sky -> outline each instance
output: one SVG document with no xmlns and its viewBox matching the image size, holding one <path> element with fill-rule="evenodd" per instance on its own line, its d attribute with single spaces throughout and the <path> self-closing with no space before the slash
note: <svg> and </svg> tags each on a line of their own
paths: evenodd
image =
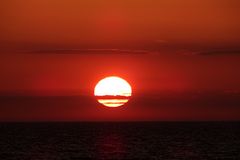
<svg viewBox="0 0 240 160">
<path fill-rule="evenodd" d="M 90 0 L 86 1 L 70 0 L 1 0 L 0 5 L 0 94 L 2 98 L 0 120 L 120 120 L 136 120 L 213 119 L 240 119 L 239 109 L 240 77 L 238 71 L 240 67 L 240 2 L 236 0 L 205 0 L 201 1 L 189 0 L 117 0 L 113 1 L 107 0 Z M 107 76 L 118 76 L 127 80 L 133 88 L 133 97 L 125 107 L 117 109 L 119 111 L 101 110 L 93 97 L 93 90 L 98 81 Z M 78 97 L 80 100 L 72 99 L 55 99 L 59 97 Z M 23 113 L 29 106 L 33 106 L 31 114 Z M 54 99 L 39 101 L 39 97 L 51 97 Z M 25 97 L 23 101 L 15 97 Z M 27 100 L 26 97 L 36 97 Z M 193 109 L 191 113 L 184 112 Z"/>
</svg>

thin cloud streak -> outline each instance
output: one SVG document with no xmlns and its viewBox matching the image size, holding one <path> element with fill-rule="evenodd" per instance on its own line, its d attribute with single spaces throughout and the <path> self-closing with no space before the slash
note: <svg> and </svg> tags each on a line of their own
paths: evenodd
<svg viewBox="0 0 240 160">
<path fill-rule="evenodd" d="M 212 55 L 240 55 L 240 49 L 236 49 L 238 50 L 214 50 L 202 51 L 192 52 L 191 56 L 192 55 L 207 55 L 205 56 Z"/>
<path fill-rule="evenodd" d="M 125 49 L 55 49 L 52 50 L 40 50 L 22 51 L 18 52 L 21 53 L 27 53 L 46 54 L 134 54 L 132 55 L 136 54 L 137 55 L 142 54 L 157 55 L 166 52 L 165 50 L 151 50 Z M 234 50 L 212 50 L 196 51 L 186 50 L 178 50 L 173 52 L 182 55 L 187 55 L 198 56 L 204 55 L 202 56 L 221 55 L 240 55 L 240 49 Z M 168 50 L 167 53 L 170 53 Z"/>
<path fill-rule="evenodd" d="M 149 54 L 153 51 L 147 50 L 140 50 L 122 49 L 52 49 L 48 50 L 34 50 L 18 51 L 18 53 L 40 54 Z"/>
<path fill-rule="evenodd" d="M 143 54 L 150 55 L 170 54 L 174 54 L 188 56 L 203 56 L 232 55 L 240 55 L 240 48 L 234 49 L 202 49 L 204 50 L 185 48 L 186 49 L 180 48 L 164 48 L 158 47 L 160 48 L 151 49 L 147 49 L 129 48 L 131 49 L 112 48 L 106 49 L 108 48 L 92 48 L 72 49 L 73 48 L 65 49 L 37 49 L 21 50 L 6 52 L 8 53 L 29 54 L 90 54 L 97 54 L 101 55 L 102 54 L 106 55 L 106 54 L 131 55 L 145 55 Z"/>
</svg>

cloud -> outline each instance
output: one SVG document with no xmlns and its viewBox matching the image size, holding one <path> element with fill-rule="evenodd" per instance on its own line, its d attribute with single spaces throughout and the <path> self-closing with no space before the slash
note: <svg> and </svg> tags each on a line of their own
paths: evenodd
<svg viewBox="0 0 240 160">
<path fill-rule="evenodd" d="M 237 50 L 214 50 L 198 51 L 194 51 L 187 54 L 185 55 L 207 55 L 205 56 L 210 55 L 240 55 L 240 49 L 235 49 Z"/>
<path fill-rule="evenodd" d="M 141 55 L 145 54 L 150 55 L 173 54 L 189 56 L 206 56 L 227 55 L 240 55 L 240 48 L 236 47 L 232 48 L 228 47 L 218 48 L 214 47 L 212 48 L 208 48 L 204 47 L 201 49 L 194 47 L 180 47 L 184 45 L 180 45 L 177 46 L 173 45 L 168 46 L 156 45 L 145 45 L 147 46 L 141 45 L 143 46 L 120 48 L 61 48 L 55 47 L 57 48 L 51 48 L 51 47 L 44 49 L 27 49 L 12 51 L 13 53 L 28 54 L 100 54 L 98 55 L 105 54 L 103 55 L 110 54 L 116 54 L 123 55 L 127 54 L 134 55 Z"/>
<path fill-rule="evenodd" d="M 46 50 L 34 50 L 18 51 L 18 53 L 40 54 L 151 54 L 152 51 L 148 50 L 126 49 L 48 49 Z"/>
</svg>

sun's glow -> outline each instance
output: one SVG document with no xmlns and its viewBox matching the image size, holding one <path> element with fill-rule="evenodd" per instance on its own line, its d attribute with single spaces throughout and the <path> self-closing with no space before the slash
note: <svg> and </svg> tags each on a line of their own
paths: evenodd
<svg viewBox="0 0 240 160">
<path fill-rule="evenodd" d="M 113 76 L 109 77 L 107 77 L 99 81 L 95 87 L 94 92 L 94 94 L 97 98 L 98 96 L 98 102 L 106 106 L 111 107 L 116 107 L 124 105 L 127 101 L 128 102 L 129 97 L 132 95 L 132 91 L 131 87 L 127 81 L 119 77 Z"/>
</svg>

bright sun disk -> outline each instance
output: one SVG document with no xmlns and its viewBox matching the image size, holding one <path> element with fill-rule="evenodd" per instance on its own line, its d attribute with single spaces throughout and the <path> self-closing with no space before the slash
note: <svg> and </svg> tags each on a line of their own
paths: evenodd
<svg viewBox="0 0 240 160">
<path fill-rule="evenodd" d="M 123 105 L 127 102 L 128 102 L 129 97 L 132 95 L 132 90 L 130 84 L 125 80 L 119 77 L 113 76 L 109 77 L 107 77 L 99 81 L 95 87 L 94 92 L 94 94 L 97 98 L 98 96 L 98 102 L 108 107 L 118 107 Z"/>
</svg>

